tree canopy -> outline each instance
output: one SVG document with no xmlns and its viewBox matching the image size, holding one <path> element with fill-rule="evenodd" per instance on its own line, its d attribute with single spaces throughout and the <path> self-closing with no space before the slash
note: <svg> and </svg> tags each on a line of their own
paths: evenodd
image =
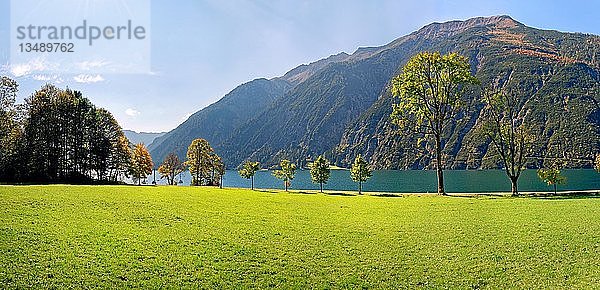
<svg viewBox="0 0 600 290">
<path fill-rule="evenodd" d="M 175 185 L 175 177 L 179 174 L 184 171 L 185 167 L 176 154 L 170 152 L 165 158 L 162 164 L 158 167 L 158 171 L 160 174 L 162 180 L 163 178 L 167 179 L 167 184 L 171 185 Z"/>
<path fill-rule="evenodd" d="M 541 180 L 549 185 L 552 185 L 554 190 L 554 194 L 556 195 L 557 191 L 557 185 L 563 184 L 566 183 L 566 177 L 564 177 L 561 173 L 560 169 L 556 168 L 542 168 L 537 171 L 538 176 Z"/>
<path fill-rule="evenodd" d="M 258 162 L 247 161 L 243 163 L 242 167 L 239 171 L 240 176 L 243 178 L 247 179 L 251 179 L 251 188 L 253 191 L 254 187 L 254 178 L 256 171 L 260 170 L 260 163 Z"/>
<path fill-rule="evenodd" d="M 3 76 L 0 80 L 0 101 L 2 105 L 0 112 L 0 180 L 15 182 L 48 182 L 89 183 L 93 182 L 114 183 L 125 177 L 130 160 L 129 155 L 129 143 L 116 120 L 107 110 L 94 106 L 81 92 L 68 89 L 60 89 L 52 85 L 46 85 L 25 99 L 24 105 L 15 105 L 14 101 L 18 86 L 16 82 Z"/>
<path fill-rule="evenodd" d="M 192 141 L 188 148 L 186 164 L 192 177 L 191 185 L 195 186 L 208 185 L 221 185 L 221 178 L 225 172 L 225 167 L 220 157 L 215 153 L 213 148 L 210 145 L 207 140 L 199 138 Z"/>
<path fill-rule="evenodd" d="M 483 92 L 482 100 L 484 107 L 481 114 L 482 120 L 482 132 L 491 143 L 493 149 L 501 161 L 505 171 L 511 182 L 513 195 L 518 195 L 518 180 L 522 172 L 525 168 L 526 158 L 535 140 L 535 136 L 530 132 L 530 128 L 525 121 L 523 114 L 521 114 L 523 103 L 516 92 L 509 92 L 499 89 L 488 89 Z"/>
<path fill-rule="evenodd" d="M 285 160 L 281 160 L 280 165 L 280 169 L 274 171 L 273 174 L 276 178 L 280 179 L 284 182 L 284 186 L 286 192 L 287 191 L 289 186 L 291 186 L 291 180 L 293 180 L 295 176 L 296 166 L 293 162 L 292 164 L 289 160 L 283 159 Z"/>
<path fill-rule="evenodd" d="M 326 184 L 330 177 L 331 172 L 330 171 L 330 162 L 321 154 L 317 159 L 310 164 L 310 173 L 312 182 L 320 184 L 320 192 L 323 192 L 323 184 Z"/>
<path fill-rule="evenodd" d="M 152 173 L 152 170 L 154 165 L 151 157 L 145 145 L 141 143 L 134 145 L 131 163 L 130 167 L 132 176 L 139 186 L 143 180 L 145 180 L 148 175 Z"/>
<path fill-rule="evenodd" d="M 15 117 L 17 113 L 15 106 L 15 102 L 18 89 L 18 83 L 15 81 L 7 77 L 1 77 L 0 80 L 0 181 L 15 178 L 16 172 L 15 167 L 17 160 L 17 142 L 20 137 L 21 129 Z"/>
<path fill-rule="evenodd" d="M 402 73 L 392 79 L 392 93 L 397 99 L 397 103 L 393 104 L 392 121 L 398 125 L 402 131 L 408 129 L 424 137 L 419 139 L 419 143 L 432 138 L 435 145 L 435 154 L 438 179 L 438 194 L 445 194 L 443 176 L 444 165 L 442 152 L 445 146 L 444 141 L 447 132 L 447 128 L 465 105 L 464 97 L 469 85 L 478 83 L 477 79 L 472 75 L 469 63 L 467 58 L 456 53 L 442 55 L 438 52 L 421 52 L 410 59 L 402 69 Z"/>
<path fill-rule="evenodd" d="M 350 172 L 351 178 L 354 182 L 358 182 L 359 186 L 359 194 L 362 194 L 362 183 L 367 181 L 372 175 L 372 172 L 366 160 L 365 160 L 360 153 L 355 159 Z"/>
</svg>

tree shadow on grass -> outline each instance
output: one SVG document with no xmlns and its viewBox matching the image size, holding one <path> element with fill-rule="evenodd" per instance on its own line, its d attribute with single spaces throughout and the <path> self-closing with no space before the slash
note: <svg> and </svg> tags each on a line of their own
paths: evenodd
<svg viewBox="0 0 600 290">
<path fill-rule="evenodd" d="M 325 195 L 340 196 L 358 196 L 360 195 L 344 192 L 324 192 Z"/>
<path fill-rule="evenodd" d="M 255 191 L 259 192 L 276 194 L 280 193 L 299 194 L 307 194 L 312 195 L 317 194 L 317 192 L 299 191 L 291 190 L 287 191 L 283 190 L 278 190 L 260 189 L 255 189 Z"/>
<path fill-rule="evenodd" d="M 509 193 L 493 193 L 471 194 L 451 194 L 444 196 L 447 197 L 470 198 L 490 198 L 494 199 L 499 198 L 520 198 L 543 199 L 581 199 L 596 198 L 600 198 L 600 191 L 592 191 L 588 192 L 584 191 L 574 191 L 572 192 L 559 192 L 556 196 L 551 192 L 544 192 L 522 193 L 516 196 L 514 196 Z"/>
<path fill-rule="evenodd" d="M 290 191 L 290 193 L 299 194 L 305 194 L 314 195 L 318 193 L 316 192 L 300 191 Z"/>
<path fill-rule="evenodd" d="M 400 197 L 404 197 L 404 195 L 402 194 L 387 193 L 384 193 L 380 194 L 374 194 L 370 196 L 377 197 L 396 197 L 396 198 Z M 415 196 L 417 196 L 416 194 Z M 419 194 L 418 196 L 420 196 Z"/>
<path fill-rule="evenodd" d="M 254 189 L 254 191 L 266 193 L 270 193 L 274 194 L 279 192 L 278 191 L 263 189 Z"/>
<path fill-rule="evenodd" d="M 533 199 L 554 200 L 577 199 L 591 199 L 600 198 L 600 191 L 596 192 L 582 192 L 562 193 L 558 193 L 556 196 L 552 193 L 538 193 L 532 194 L 525 197 L 535 198 Z"/>
<path fill-rule="evenodd" d="M 447 197 L 454 198 L 452 197 L 461 198 L 476 198 L 474 199 L 481 198 L 500 198 L 511 197 L 510 195 L 497 193 L 487 193 L 483 194 L 458 194 L 438 195 L 434 195 L 437 196 Z"/>
</svg>

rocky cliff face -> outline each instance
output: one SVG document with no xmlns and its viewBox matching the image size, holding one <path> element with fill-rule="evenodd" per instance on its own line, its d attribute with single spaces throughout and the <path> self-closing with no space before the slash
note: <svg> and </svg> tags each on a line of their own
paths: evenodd
<svg viewBox="0 0 600 290">
<path fill-rule="evenodd" d="M 506 87 L 517 87 L 522 93 L 521 100 L 525 103 L 522 113 L 533 126 L 538 139 L 535 146 L 535 153 L 531 156 L 529 166 L 538 167 L 542 165 L 546 156 L 573 159 L 568 165 L 574 167 L 590 167 L 590 160 L 599 149 L 600 139 L 599 107 L 600 95 L 599 91 L 598 64 L 600 48 L 598 36 L 545 31 L 529 28 L 507 17 L 476 18 L 466 21 L 429 25 L 409 37 L 426 42 L 428 47 L 415 47 L 419 50 L 456 51 L 470 57 L 473 73 L 485 84 L 506 83 Z M 354 155 L 362 152 L 368 156 L 373 166 L 377 168 L 402 168 L 419 169 L 433 167 L 431 156 L 415 147 L 415 136 L 403 135 L 390 121 L 391 105 L 394 100 L 385 90 L 378 101 L 351 125 L 347 128 L 337 148 L 332 151 L 332 156 L 342 165 L 349 165 Z M 475 90 L 470 99 L 469 110 L 460 115 L 448 133 L 444 151 L 448 159 L 447 166 L 455 169 L 478 168 L 496 168 L 500 165 L 486 142 L 479 137 L 480 126 L 479 115 L 482 106 L 477 102 L 479 92 Z M 397 47 L 407 46 L 405 39 L 399 39 Z"/>
</svg>

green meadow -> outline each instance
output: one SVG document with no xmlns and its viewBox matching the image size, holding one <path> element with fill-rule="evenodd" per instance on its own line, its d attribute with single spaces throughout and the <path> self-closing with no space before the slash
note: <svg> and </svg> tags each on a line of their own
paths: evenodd
<svg viewBox="0 0 600 290">
<path fill-rule="evenodd" d="M 562 197 L 546 198 L 405 196 L 401 197 L 356 196 L 292 193 L 230 189 L 177 187 L 90 186 L 0 186 L 0 288 L 47 287 L 106 288 L 171 286 L 201 288 L 252 288 L 256 287 L 307 288 L 593 288 L 600 284 L 600 199 L 592 197 Z"/>
</svg>

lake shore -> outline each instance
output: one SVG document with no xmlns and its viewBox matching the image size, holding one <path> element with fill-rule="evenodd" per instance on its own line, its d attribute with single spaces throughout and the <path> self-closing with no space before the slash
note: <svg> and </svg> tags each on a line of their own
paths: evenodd
<svg viewBox="0 0 600 290">
<path fill-rule="evenodd" d="M 393 192 L 371 191 L 363 191 L 361 195 L 358 194 L 358 191 L 346 190 L 324 190 L 322 191 L 310 189 L 289 189 L 287 193 L 294 194 L 318 194 L 338 196 L 364 196 L 389 197 L 418 196 L 438 196 L 437 192 Z M 558 191 L 555 195 L 553 191 L 527 191 L 519 192 L 519 197 L 554 197 L 577 196 L 596 196 L 600 197 L 600 189 L 593 189 L 591 190 L 568 190 Z M 139 185 L 126 184 L 118 185 L 82 185 L 60 184 L 6 184 L 0 183 L 0 188 L 7 187 L 50 186 L 48 187 L 59 186 L 86 187 L 133 187 L 148 188 L 146 187 L 175 188 L 181 187 L 188 188 L 195 188 L 188 186 L 151 185 L 153 184 Z M 447 192 L 445 196 L 452 197 L 511 197 L 512 193 L 508 191 L 502 192 Z M 271 193 L 286 193 L 284 189 L 270 188 L 255 188 L 253 191 Z M 249 188 L 239 187 L 223 187 L 223 189 L 242 190 L 250 190 Z M 206 188 L 220 189 L 216 186 L 201 186 L 197 189 Z"/>
<path fill-rule="evenodd" d="M 600 196 L 600 189 L 596 189 L 592 190 L 575 190 L 557 191 L 556 196 L 553 191 L 535 191 L 519 192 L 519 197 L 536 197 L 569 196 Z M 413 196 L 419 196 L 423 195 L 428 196 L 438 196 L 437 192 L 392 192 L 370 191 L 363 191 L 361 195 L 366 196 L 392 197 Z M 330 195 L 353 196 L 359 196 L 358 191 L 336 190 L 323 190 L 322 194 L 319 190 L 290 189 L 286 192 L 294 194 L 319 194 Z M 509 197 L 513 194 L 510 192 L 485 192 L 463 193 L 456 193 L 448 192 L 445 196 L 454 197 L 495 197 Z M 255 191 L 274 193 L 285 193 L 286 191 L 282 189 L 262 188 L 255 188 Z M 247 189 L 249 188 L 225 187 L 228 189 Z"/>
</svg>

